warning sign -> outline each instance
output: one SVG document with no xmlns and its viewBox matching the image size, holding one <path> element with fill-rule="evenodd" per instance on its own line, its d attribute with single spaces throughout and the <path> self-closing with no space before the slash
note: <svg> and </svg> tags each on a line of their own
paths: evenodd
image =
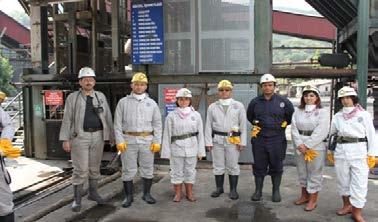
<svg viewBox="0 0 378 222">
<path fill-rule="evenodd" d="M 180 89 L 176 88 L 164 88 L 163 93 L 164 91 L 164 102 L 167 103 L 174 103 L 176 100 L 175 96 L 177 92 Z"/>
<path fill-rule="evenodd" d="M 63 105 L 63 91 L 59 90 L 47 90 L 49 91 L 45 91 L 44 95 L 45 99 L 45 104 L 48 105 Z"/>
</svg>

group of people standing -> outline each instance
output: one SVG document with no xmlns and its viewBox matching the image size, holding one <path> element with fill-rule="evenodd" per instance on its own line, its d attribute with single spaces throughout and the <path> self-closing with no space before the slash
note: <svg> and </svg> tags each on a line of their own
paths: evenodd
<svg viewBox="0 0 378 222">
<path fill-rule="evenodd" d="M 72 93 L 66 99 L 65 110 L 60 135 L 64 150 L 71 153 L 73 168 L 72 180 L 74 191 L 73 211 L 80 211 L 84 183 L 88 180 L 88 199 L 95 201 L 100 205 L 106 203 L 97 191 L 99 173 L 104 141 L 109 140 L 111 144 L 115 144 L 122 160 L 122 179 L 126 196 L 122 203 L 123 208 L 131 207 L 134 199 L 133 189 L 133 180 L 138 171 L 142 179 L 143 200 L 150 205 L 157 202 L 151 194 L 151 189 L 154 170 L 154 154 L 161 151 L 161 158 L 170 159 L 170 174 L 175 193 L 173 201 L 180 202 L 182 198 L 182 190 L 185 186 L 186 199 L 192 202 L 196 201 L 193 189 L 196 179 L 196 162 L 206 156 L 206 150 L 211 152 L 216 188 L 209 196 L 216 198 L 224 192 L 224 176 L 228 173 L 230 187 L 229 198 L 234 200 L 239 198 L 237 188 L 240 171 L 238 161 L 240 153 L 247 145 L 247 120 L 252 124 L 251 139 L 254 160 L 253 173 L 255 180 L 255 191 L 251 198 L 252 201 L 261 201 L 265 175 L 270 175 L 272 180 L 272 201 L 281 202 L 280 187 L 283 171 L 283 161 L 286 155 L 287 143 L 285 133 L 286 126 L 292 124 L 292 137 L 295 150 L 301 195 L 295 204 L 306 204 L 305 211 L 316 209 L 318 196 L 322 186 L 322 172 L 327 154 L 325 142 L 328 134 L 337 134 L 337 144 L 334 153 L 327 157 L 334 159 L 338 188 L 343 200 L 343 207 L 337 211 L 338 216 L 351 213 L 355 221 L 363 221 L 361 210 L 366 202 L 368 170 L 378 152 L 378 148 L 375 141 L 375 131 L 371 116 L 358 105 L 358 97 L 353 88 L 344 87 L 338 91 L 338 97 L 344 108 L 334 115 L 329 133 L 329 113 L 322 107 L 319 89 L 309 86 L 304 88 L 299 107 L 295 109 L 289 100 L 275 93 L 276 79 L 272 74 L 264 74 L 259 81 L 263 94 L 253 99 L 246 110 L 243 104 L 232 98 L 233 85 L 229 80 L 223 80 L 218 83 L 218 99 L 208 107 L 204 126 L 201 116 L 192 106 L 192 92 L 186 88 L 182 88 L 176 92 L 176 108 L 166 116 L 163 129 L 161 114 L 157 103 L 147 95 L 148 79 L 144 73 L 135 73 L 131 81 L 132 92 L 118 102 L 114 117 L 114 123 L 105 95 L 95 90 L 95 73 L 90 67 L 83 67 L 79 73 L 80 90 Z M 10 210 L 0 203 L 0 219 Z M 0 189 L 4 189 L 2 180 L 4 176 L 0 175 Z"/>
</svg>

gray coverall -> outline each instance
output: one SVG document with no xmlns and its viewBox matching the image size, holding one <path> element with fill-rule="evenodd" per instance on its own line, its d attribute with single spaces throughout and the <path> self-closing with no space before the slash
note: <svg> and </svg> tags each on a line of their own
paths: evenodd
<svg viewBox="0 0 378 222">
<path fill-rule="evenodd" d="M 197 157 L 205 157 L 206 153 L 204 143 L 203 123 L 201 116 L 197 111 L 193 111 L 183 120 L 179 115 L 177 109 L 174 111 L 169 113 L 165 121 L 161 158 L 166 158 L 170 159 L 171 175 L 171 183 L 176 184 L 186 183 L 195 184 L 196 172 Z M 191 133 L 199 133 L 195 136 L 193 136 L 183 139 L 179 139 L 171 142 L 172 136 L 178 136 L 187 135 Z"/>
<path fill-rule="evenodd" d="M 297 161 L 297 168 L 300 184 L 302 187 L 306 187 L 308 193 L 312 194 L 320 191 L 322 187 L 323 166 L 326 154 L 326 149 L 324 141 L 326 138 L 329 131 L 329 113 L 323 108 L 319 109 L 316 109 L 311 112 L 307 111 L 304 109 L 296 109 L 292 118 L 291 130 L 293 143 Z M 312 161 L 307 163 L 304 159 L 304 155 L 295 149 L 302 144 L 309 148 L 317 151 L 320 155 Z"/>
<path fill-rule="evenodd" d="M 4 216 L 9 214 L 13 212 L 13 195 L 10 189 L 9 185 L 10 181 L 10 177 L 7 170 L 6 169 L 3 160 L 1 160 L 0 167 L 0 216 Z M 0 122 L 1 134 L 1 138 L 6 138 L 12 140 L 14 133 L 15 130 L 10 117 L 0 106 Z M 0 157 L 3 158 L 3 156 Z"/>
<path fill-rule="evenodd" d="M 114 127 L 116 143 L 118 144 L 126 142 L 127 144 L 127 150 L 121 154 L 122 164 L 122 177 L 123 181 L 132 181 L 137 172 L 137 160 L 139 160 L 140 172 L 141 177 L 148 179 L 153 179 L 153 174 L 154 154 L 150 149 L 150 145 L 153 143 L 161 144 L 162 126 L 161 114 L 158 106 L 156 102 L 147 96 L 143 100 L 138 100 L 131 94 L 123 98 L 119 101 L 115 112 Z M 131 132 L 135 133 L 140 132 L 148 132 L 153 133 L 153 135 L 143 136 L 139 136 L 127 135 L 127 132 Z"/>
<path fill-rule="evenodd" d="M 112 115 L 105 96 L 103 93 L 94 90 L 91 95 L 94 107 L 102 106 L 103 112 L 98 114 L 99 117 L 102 123 L 103 129 L 95 132 L 85 132 L 83 128 L 86 104 L 86 95 L 80 90 L 70 94 L 67 98 L 64 111 L 64 115 L 60 132 L 59 140 L 64 141 L 71 141 L 71 156 L 73 168 L 72 185 L 78 185 L 83 184 L 88 175 L 90 179 L 94 180 L 100 178 L 100 167 L 103 151 L 104 141 L 109 140 L 113 140 L 113 132 Z"/>
<path fill-rule="evenodd" d="M 205 146 L 213 146 L 212 152 L 213 160 L 213 171 L 214 175 L 222 175 L 226 172 L 230 175 L 239 175 L 240 171 L 238 163 L 240 152 L 237 150 L 236 145 L 229 143 L 228 138 L 230 137 L 214 134 L 213 131 L 215 130 L 219 132 L 224 132 L 229 133 L 233 127 L 237 127 L 241 133 L 240 137 L 241 141 L 240 145 L 246 146 L 247 140 L 246 112 L 243 104 L 237 101 L 232 100 L 226 112 L 224 110 L 219 101 L 212 103 L 208 108 L 205 129 Z"/>
</svg>

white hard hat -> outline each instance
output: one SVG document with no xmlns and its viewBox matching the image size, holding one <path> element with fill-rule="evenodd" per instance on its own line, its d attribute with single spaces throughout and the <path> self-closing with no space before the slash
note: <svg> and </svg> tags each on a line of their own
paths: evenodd
<svg viewBox="0 0 378 222">
<path fill-rule="evenodd" d="M 89 67 L 84 67 L 80 69 L 78 77 L 80 79 L 84 77 L 95 77 L 95 73 L 93 69 Z"/>
<path fill-rule="evenodd" d="M 190 90 L 186 88 L 180 88 L 182 89 L 178 90 L 175 97 L 177 98 L 181 97 L 192 98 L 192 94 Z"/>
<path fill-rule="evenodd" d="M 357 96 L 357 94 L 355 90 L 354 89 L 354 88 L 347 86 L 345 86 L 341 88 L 338 92 L 338 98 L 340 98 L 350 96 Z"/>
<path fill-rule="evenodd" d="M 262 75 L 260 79 L 260 84 L 268 82 L 272 82 L 276 83 L 276 81 L 275 77 L 271 74 L 267 73 L 267 74 Z"/>
<path fill-rule="evenodd" d="M 319 89 L 313 86 L 309 85 L 308 85 L 303 88 L 303 92 L 301 93 L 309 92 L 307 91 L 315 92 L 319 97 L 320 93 Z"/>
</svg>

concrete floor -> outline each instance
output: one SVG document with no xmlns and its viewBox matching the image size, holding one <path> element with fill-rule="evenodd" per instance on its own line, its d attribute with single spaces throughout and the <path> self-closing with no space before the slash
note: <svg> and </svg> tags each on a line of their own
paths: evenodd
<svg viewBox="0 0 378 222">
<path fill-rule="evenodd" d="M 235 201 L 228 199 L 228 178 L 225 183 L 226 193 L 218 198 L 210 198 L 210 194 L 214 189 L 214 178 L 210 169 L 200 169 L 197 173 L 197 182 L 194 189 L 198 202 L 192 203 L 184 199 L 179 203 L 174 203 L 172 199 L 174 195 L 167 166 L 162 166 L 157 173 L 157 180 L 152 189 L 152 193 L 159 203 L 152 205 L 145 204 L 141 199 L 140 182 L 136 181 L 136 193 L 133 204 L 130 208 L 122 208 L 121 203 L 123 198 L 121 180 L 119 179 L 100 189 L 101 194 L 107 197 L 115 196 L 110 199 L 107 205 L 99 207 L 84 198 L 83 211 L 77 215 L 71 212 L 68 205 L 44 217 L 39 221 L 88 221 L 115 222 L 119 221 L 132 222 L 164 222 L 221 221 L 257 221 L 270 222 L 283 221 L 292 222 L 313 221 L 343 222 L 352 221 L 350 216 L 338 216 L 334 213 L 341 205 L 341 199 L 336 190 L 336 179 L 333 167 L 326 167 L 324 175 L 324 186 L 319 196 L 318 206 L 313 212 L 305 212 L 302 206 L 296 206 L 292 203 L 299 194 L 299 189 L 296 168 L 292 166 L 286 166 L 281 189 L 282 203 L 274 203 L 270 201 L 271 195 L 271 185 L 270 178 L 266 178 L 263 194 L 263 202 L 251 202 L 250 197 L 254 188 L 253 181 L 250 170 L 241 170 L 238 188 L 240 199 Z M 363 211 L 365 218 L 370 222 L 378 221 L 378 180 L 369 180 L 368 201 Z"/>
</svg>

